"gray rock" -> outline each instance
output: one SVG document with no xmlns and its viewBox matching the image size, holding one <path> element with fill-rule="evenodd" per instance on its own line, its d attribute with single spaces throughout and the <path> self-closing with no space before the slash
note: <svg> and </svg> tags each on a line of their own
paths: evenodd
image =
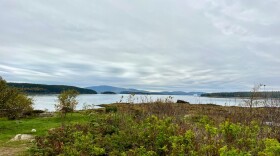
<svg viewBox="0 0 280 156">
<path fill-rule="evenodd" d="M 176 104 L 177 103 L 181 103 L 190 104 L 189 102 L 182 100 L 177 100 Z"/>
<path fill-rule="evenodd" d="M 50 128 L 49 131 L 51 132 L 55 130 L 57 128 Z"/>
<path fill-rule="evenodd" d="M 264 124 L 270 126 L 274 126 L 279 127 L 280 125 L 280 123 L 270 122 L 264 122 Z"/>
<path fill-rule="evenodd" d="M 53 117 L 54 115 L 54 113 L 52 112 L 43 112 L 45 113 L 41 113 L 40 112 L 39 117 Z"/>
<path fill-rule="evenodd" d="M 26 141 L 30 141 L 34 140 L 35 137 L 33 135 L 27 134 L 17 134 L 15 137 L 10 140 L 11 141 L 21 141 L 25 140 Z"/>
</svg>

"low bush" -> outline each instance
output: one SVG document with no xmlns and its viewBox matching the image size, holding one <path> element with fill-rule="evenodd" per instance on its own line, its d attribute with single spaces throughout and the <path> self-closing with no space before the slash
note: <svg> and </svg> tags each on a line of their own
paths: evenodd
<svg viewBox="0 0 280 156">
<path fill-rule="evenodd" d="M 23 113 L 23 116 L 39 116 L 39 114 L 46 112 L 42 110 L 29 110 L 31 111 L 27 111 Z"/>
<path fill-rule="evenodd" d="M 105 109 L 106 114 L 107 113 L 112 112 L 117 112 L 117 107 L 115 106 L 106 106 Z"/>
</svg>

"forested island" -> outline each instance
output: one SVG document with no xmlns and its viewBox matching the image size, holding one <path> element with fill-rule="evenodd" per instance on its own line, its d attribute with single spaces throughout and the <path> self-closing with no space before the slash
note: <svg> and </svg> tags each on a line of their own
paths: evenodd
<svg viewBox="0 0 280 156">
<path fill-rule="evenodd" d="M 110 91 L 106 91 L 104 92 L 100 93 L 102 94 L 117 94 L 117 93 Z"/>
<path fill-rule="evenodd" d="M 280 98 L 280 92 L 278 91 L 270 91 L 268 92 L 225 92 L 213 93 L 209 93 L 201 94 L 202 97 L 209 97 L 226 98 L 246 98 L 254 96 L 254 97 L 263 98 Z"/>
<path fill-rule="evenodd" d="M 8 83 L 7 82 L 8 86 L 15 87 L 20 89 L 24 92 L 28 94 L 59 94 L 63 91 L 66 90 L 70 90 L 70 89 L 78 91 L 81 94 L 97 94 L 97 92 L 93 90 L 89 89 L 81 88 L 73 86 L 59 85 L 51 85 L 39 84 L 21 83 Z"/>
</svg>

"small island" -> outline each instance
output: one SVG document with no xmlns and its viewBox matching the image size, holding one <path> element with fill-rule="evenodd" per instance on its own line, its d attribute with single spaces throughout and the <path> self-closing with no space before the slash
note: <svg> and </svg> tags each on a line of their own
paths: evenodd
<svg viewBox="0 0 280 156">
<path fill-rule="evenodd" d="M 117 94 L 117 93 L 110 91 L 104 91 L 106 92 L 101 92 L 101 94 Z"/>
</svg>

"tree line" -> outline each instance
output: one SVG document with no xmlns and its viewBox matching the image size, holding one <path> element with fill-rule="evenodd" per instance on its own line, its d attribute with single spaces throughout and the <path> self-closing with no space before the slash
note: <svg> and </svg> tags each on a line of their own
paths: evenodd
<svg viewBox="0 0 280 156">
<path fill-rule="evenodd" d="M 72 86 L 58 85 L 52 85 L 38 84 L 20 83 L 7 83 L 8 86 L 14 87 L 20 89 L 24 92 L 28 94 L 59 94 L 64 91 L 67 90 L 75 90 L 79 92 L 81 94 L 97 94 L 97 92 L 93 90 L 89 89 L 81 88 Z"/>
<path fill-rule="evenodd" d="M 213 93 L 209 93 L 201 94 L 202 97 L 210 97 L 227 98 L 240 98 L 238 97 L 243 98 L 252 97 L 253 95 L 253 94 L 259 98 L 280 98 L 280 92 L 278 91 L 270 91 L 266 92 L 257 92 L 257 95 L 256 92 L 225 92 Z"/>
</svg>

